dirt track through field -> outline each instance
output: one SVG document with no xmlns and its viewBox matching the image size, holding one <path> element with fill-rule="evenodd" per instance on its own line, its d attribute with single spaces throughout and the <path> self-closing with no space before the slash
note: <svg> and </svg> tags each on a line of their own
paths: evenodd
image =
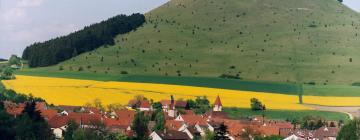
<svg viewBox="0 0 360 140">
<path fill-rule="evenodd" d="M 359 118 L 360 116 L 360 106 L 348 107 L 344 107 L 328 106 L 313 105 L 307 104 L 303 104 L 309 107 L 311 107 L 317 110 L 324 111 L 328 111 L 339 112 L 348 114 L 349 118 L 352 120 L 354 117 Z"/>
</svg>

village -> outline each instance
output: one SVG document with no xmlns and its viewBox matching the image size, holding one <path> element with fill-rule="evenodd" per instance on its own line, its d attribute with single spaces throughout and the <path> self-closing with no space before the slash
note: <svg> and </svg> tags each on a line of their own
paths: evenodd
<svg viewBox="0 0 360 140">
<path fill-rule="evenodd" d="M 222 130 L 226 139 L 234 140 L 253 139 L 256 137 L 268 137 L 275 136 L 283 138 L 285 140 L 335 140 L 340 129 L 341 125 L 337 125 L 338 123 L 333 121 L 324 123 L 324 126 L 314 130 L 301 129 L 301 125 L 286 121 L 278 120 L 272 120 L 268 119 L 264 116 L 253 116 L 246 119 L 230 119 L 227 114 L 222 111 L 223 107 L 220 96 L 217 96 L 216 100 L 212 102 L 211 111 L 207 111 L 202 114 L 196 114 L 193 109 L 189 108 L 188 102 L 181 100 L 175 100 L 172 95 L 168 100 L 162 100 L 159 102 L 161 105 L 160 109 L 164 118 L 163 129 L 154 129 L 156 121 L 148 121 L 146 135 L 153 140 L 180 140 L 203 139 L 210 133 L 217 135 Z M 40 112 L 42 117 L 47 121 L 56 139 L 63 139 L 68 127 L 68 123 L 72 121 L 76 122 L 81 129 L 93 128 L 100 124 L 104 125 L 107 131 L 120 133 L 128 137 L 134 137 L 136 134 L 132 127 L 136 113 L 141 112 L 147 116 L 151 116 L 157 109 L 157 105 L 147 100 L 139 100 L 135 99 L 129 101 L 128 105 L 123 109 L 108 111 L 103 111 L 95 107 L 75 106 L 58 105 L 55 109 L 50 107 L 44 102 L 36 102 L 36 110 Z M 21 115 L 25 107 L 25 103 L 21 103 L 17 104 L 9 101 L 4 101 L 4 107 L 6 112 L 16 118 Z"/>
</svg>

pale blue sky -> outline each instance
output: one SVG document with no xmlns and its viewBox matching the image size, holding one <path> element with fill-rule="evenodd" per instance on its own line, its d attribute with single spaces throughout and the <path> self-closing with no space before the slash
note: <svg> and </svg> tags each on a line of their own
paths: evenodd
<svg viewBox="0 0 360 140">
<path fill-rule="evenodd" d="M 0 58 L 7 58 L 12 54 L 20 55 L 25 47 L 35 42 L 44 41 L 61 35 L 65 35 L 69 33 L 82 28 L 87 25 L 109 18 L 118 14 L 145 13 L 150 10 L 159 6 L 168 1 L 169 0 L 0 0 Z M 360 11 L 360 0 L 344 0 L 344 3 L 355 10 Z"/>
</svg>

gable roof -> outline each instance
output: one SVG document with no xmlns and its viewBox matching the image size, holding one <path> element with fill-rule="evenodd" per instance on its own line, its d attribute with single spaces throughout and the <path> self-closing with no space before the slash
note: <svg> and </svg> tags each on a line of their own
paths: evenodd
<svg viewBox="0 0 360 140">
<path fill-rule="evenodd" d="M 69 119 L 69 117 L 67 116 L 55 116 L 51 118 L 48 122 L 49 126 L 52 128 L 59 128 L 66 125 L 68 123 Z"/>
<path fill-rule="evenodd" d="M 206 119 L 199 115 L 180 115 L 182 119 L 183 119 L 186 124 L 191 125 L 195 125 L 197 124 L 201 126 L 207 126 L 207 124 Z"/>
<path fill-rule="evenodd" d="M 135 115 L 136 112 L 134 110 L 130 110 L 125 109 L 121 110 L 115 111 L 115 115 L 116 114 L 118 118 L 123 119 L 130 118 L 128 119 L 133 119 Z"/>
<path fill-rule="evenodd" d="M 180 129 L 183 124 L 184 126 L 183 122 L 179 121 L 171 120 L 166 120 L 165 125 L 165 127 L 169 130 L 179 130 Z"/>
<path fill-rule="evenodd" d="M 337 137 L 339 130 L 340 132 L 339 128 L 333 127 L 328 127 L 324 126 L 320 128 L 315 131 L 314 137 L 321 139 L 328 137 Z"/>
<path fill-rule="evenodd" d="M 115 128 L 126 129 L 131 125 L 132 120 L 124 119 L 119 119 L 105 118 L 104 121 L 105 126 L 109 128 L 113 128 L 111 129 Z"/>
<path fill-rule="evenodd" d="M 214 105 L 222 106 L 222 104 L 219 96 L 217 96 L 216 101 L 215 99 Z"/>
<path fill-rule="evenodd" d="M 184 132 L 177 131 L 171 130 L 167 131 L 166 133 L 163 131 L 155 131 L 156 134 L 161 137 L 162 140 L 191 140 L 189 136 Z"/>
<path fill-rule="evenodd" d="M 35 106 L 37 110 L 45 110 L 46 108 L 46 103 L 44 102 L 36 102 L 36 106 Z"/>
<path fill-rule="evenodd" d="M 186 108 L 187 106 L 187 102 L 185 101 L 179 101 L 179 100 L 175 102 L 175 107 L 180 108 Z"/>
<path fill-rule="evenodd" d="M 47 120 L 49 120 L 56 116 L 58 114 L 57 110 L 49 109 L 45 109 L 47 110 L 40 110 L 40 113 L 43 118 Z"/>
</svg>

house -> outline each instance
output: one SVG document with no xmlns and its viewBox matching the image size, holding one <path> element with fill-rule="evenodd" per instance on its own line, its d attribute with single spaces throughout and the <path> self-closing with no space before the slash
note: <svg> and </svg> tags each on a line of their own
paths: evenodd
<svg viewBox="0 0 360 140">
<path fill-rule="evenodd" d="M 194 129 L 196 129 L 196 131 L 200 132 L 201 136 L 205 135 L 205 131 L 206 131 L 208 127 L 208 123 L 207 123 L 206 119 L 199 115 L 179 115 L 175 120 L 175 121 L 179 121 L 183 122 L 188 126 L 193 126 Z"/>
<path fill-rule="evenodd" d="M 150 139 L 155 140 L 191 140 L 191 138 L 184 132 L 183 132 L 172 130 L 166 131 L 166 130 L 164 131 L 155 131 L 150 134 Z"/>
<path fill-rule="evenodd" d="M 5 101 L 4 102 L 3 101 L 4 107 L 7 113 L 15 117 L 15 118 L 22 114 L 23 111 L 25 107 L 25 104 L 23 103 L 17 104 L 9 101 Z"/>
<path fill-rule="evenodd" d="M 188 107 L 188 103 L 186 101 L 178 100 L 176 101 L 175 102 L 175 108 L 187 109 Z"/>
<path fill-rule="evenodd" d="M 68 122 L 72 120 L 79 124 L 80 128 L 91 128 L 96 126 L 94 125 L 97 125 L 101 123 L 102 119 L 101 115 L 97 114 L 79 113 L 72 112 L 67 115 L 57 115 L 48 120 L 48 123 L 56 138 L 62 138 L 64 130 L 65 131 L 66 131 L 67 125 Z"/>
<path fill-rule="evenodd" d="M 129 109 L 135 109 L 135 108 L 141 111 L 151 111 L 152 109 L 152 107 L 149 101 L 147 100 L 130 100 L 127 107 Z"/>
<path fill-rule="evenodd" d="M 283 140 L 336 140 L 337 135 L 340 130 L 339 128 L 335 127 L 328 127 L 324 126 L 316 130 L 311 130 L 295 129 L 297 130 L 289 129 L 282 129 L 280 135 L 283 136 L 287 134 L 286 138 Z"/>
<path fill-rule="evenodd" d="M 63 133 L 64 133 L 67 127 L 67 124 L 69 120 L 69 117 L 67 116 L 56 116 L 52 117 L 49 121 L 48 119 L 48 123 L 56 138 L 59 139 L 63 137 Z"/>
<path fill-rule="evenodd" d="M 102 112 L 98 109 L 94 107 L 90 107 L 74 106 L 61 105 L 58 107 L 64 111 L 60 112 L 60 114 L 67 115 L 70 113 L 75 112 L 82 113 L 97 114 L 101 114 Z"/>
<path fill-rule="evenodd" d="M 168 130 L 174 130 L 179 131 L 181 127 L 182 129 L 183 125 L 185 125 L 184 122 L 172 120 L 166 120 L 165 124 L 165 128 Z"/>
<path fill-rule="evenodd" d="M 44 119 L 48 121 L 49 120 L 58 115 L 58 114 L 57 110 L 49 109 L 45 109 L 47 110 L 40 110 L 40 114 Z"/>
<path fill-rule="evenodd" d="M 103 122 L 107 129 L 112 132 L 118 132 L 124 134 L 129 131 L 131 130 L 131 123 L 133 121 L 129 119 L 131 118 L 125 118 L 121 119 L 117 118 L 113 119 L 115 118 L 104 118 L 104 121 Z"/>
<path fill-rule="evenodd" d="M 336 138 L 340 130 L 339 128 L 335 127 L 328 127 L 324 126 L 320 128 L 315 131 L 315 137 L 318 138 L 320 139 L 318 140 L 336 140 Z"/>
<path fill-rule="evenodd" d="M 148 102 L 150 101 L 144 100 L 142 101 L 140 101 L 140 105 L 138 109 L 141 111 L 151 111 L 152 109 L 152 107 L 150 103 Z"/>
<path fill-rule="evenodd" d="M 36 102 L 35 108 L 37 109 L 35 110 L 41 110 L 39 111 L 44 110 L 48 109 L 48 108 L 45 102 Z"/>
</svg>

